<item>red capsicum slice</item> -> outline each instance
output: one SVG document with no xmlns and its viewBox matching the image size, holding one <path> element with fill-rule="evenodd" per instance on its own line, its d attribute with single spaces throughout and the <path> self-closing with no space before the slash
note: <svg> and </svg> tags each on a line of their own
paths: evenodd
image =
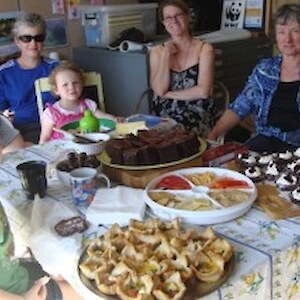
<svg viewBox="0 0 300 300">
<path fill-rule="evenodd" d="M 235 188 L 250 188 L 249 184 L 246 181 L 234 179 L 232 178 L 220 178 L 213 182 L 210 186 L 210 188 L 218 189 Z"/>
<path fill-rule="evenodd" d="M 164 178 L 157 184 L 156 188 L 169 189 L 174 190 L 191 189 L 191 186 L 188 181 L 178 176 L 174 175 L 171 175 Z"/>
</svg>

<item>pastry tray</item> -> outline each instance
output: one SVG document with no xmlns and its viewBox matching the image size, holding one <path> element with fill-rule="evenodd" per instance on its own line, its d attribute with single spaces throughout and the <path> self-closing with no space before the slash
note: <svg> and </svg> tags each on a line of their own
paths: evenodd
<svg viewBox="0 0 300 300">
<path fill-rule="evenodd" d="M 145 203 L 150 207 L 152 212 L 155 216 L 167 221 L 169 221 L 177 217 L 179 217 L 183 223 L 187 223 L 203 225 L 214 224 L 220 223 L 232 220 L 239 217 L 244 214 L 249 210 L 256 199 L 257 195 L 257 190 L 255 184 L 246 176 L 238 172 L 222 168 L 204 167 L 199 167 L 195 168 L 190 168 L 182 169 L 167 173 L 160 176 L 151 181 L 146 187 Z M 249 188 L 245 189 L 241 189 L 237 188 L 237 190 L 243 190 L 249 193 L 248 198 L 237 204 L 227 207 L 215 207 L 215 209 L 194 211 L 171 208 L 160 204 L 151 199 L 147 194 L 151 191 L 157 191 L 156 186 L 162 179 L 171 175 L 175 175 L 182 176 L 192 174 L 200 174 L 206 172 L 212 172 L 219 177 L 228 177 L 233 179 L 245 181 L 248 184 Z M 210 189 L 206 187 L 198 186 L 193 190 L 180 190 L 176 191 L 172 190 L 160 190 L 163 191 L 169 191 L 173 193 L 187 194 L 194 193 L 196 197 L 207 197 Z"/>
</svg>

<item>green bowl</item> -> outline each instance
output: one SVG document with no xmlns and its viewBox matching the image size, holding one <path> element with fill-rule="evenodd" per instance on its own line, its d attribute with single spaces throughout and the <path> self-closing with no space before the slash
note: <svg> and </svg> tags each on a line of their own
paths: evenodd
<svg viewBox="0 0 300 300">
<path fill-rule="evenodd" d="M 116 122 L 110 119 L 102 118 L 99 119 L 99 131 L 102 132 L 106 132 L 114 130 L 116 126 Z M 78 129 L 79 131 L 79 120 L 67 124 L 63 126 L 62 125 L 62 129 L 67 131 L 73 129 Z"/>
</svg>

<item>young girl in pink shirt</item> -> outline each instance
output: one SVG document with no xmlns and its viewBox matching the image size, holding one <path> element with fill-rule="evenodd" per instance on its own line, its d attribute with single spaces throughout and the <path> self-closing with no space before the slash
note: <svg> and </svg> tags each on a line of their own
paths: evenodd
<svg viewBox="0 0 300 300">
<path fill-rule="evenodd" d="M 108 118 L 117 121 L 121 119 L 97 109 L 97 103 L 90 99 L 85 99 L 81 98 L 83 87 L 84 78 L 81 69 L 73 63 L 67 62 L 63 62 L 53 70 L 49 78 L 49 82 L 51 87 L 52 92 L 60 97 L 60 99 L 52 105 L 48 104 L 41 117 L 41 131 L 39 143 L 43 143 L 49 140 L 58 139 L 63 137 L 61 134 L 53 130 L 53 128 L 60 128 L 68 123 L 80 120 L 83 116 L 85 110 L 90 110 L 98 118 Z"/>
</svg>

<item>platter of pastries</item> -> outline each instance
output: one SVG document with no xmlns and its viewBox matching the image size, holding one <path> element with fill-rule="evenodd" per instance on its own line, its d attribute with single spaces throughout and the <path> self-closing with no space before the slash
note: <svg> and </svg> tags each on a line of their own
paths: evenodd
<svg viewBox="0 0 300 300">
<path fill-rule="evenodd" d="M 153 214 L 165 220 L 169 220 L 178 217 L 185 223 L 208 225 L 228 221 L 236 218 L 247 212 L 251 207 L 257 196 L 257 192 L 255 184 L 246 176 L 238 172 L 222 168 L 202 167 L 196 168 L 187 168 L 167 173 L 156 178 L 149 183 L 146 187 L 147 196 L 144 200 L 151 210 Z"/>
<path fill-rule="evenodd" d="M 211 227 L 204 229 L 182 226 L 178 218 L 168 223 L 154 218 L 150 218 L 145 221 L 130 220 L 129 227 L 122 228 L 115 224 L 102 236 L 95 239 L 85 248 L 78 261 L 78 271 L 79 277 L 84 286 L 101 299 L 145 299 L 172 300 L 182 299 L 194 300 L 211 292 L 220 287 L 228 278 L 234 269 L 234 251 L 232 245 L 226 240 L 215 234 Z"/>
</svg>

